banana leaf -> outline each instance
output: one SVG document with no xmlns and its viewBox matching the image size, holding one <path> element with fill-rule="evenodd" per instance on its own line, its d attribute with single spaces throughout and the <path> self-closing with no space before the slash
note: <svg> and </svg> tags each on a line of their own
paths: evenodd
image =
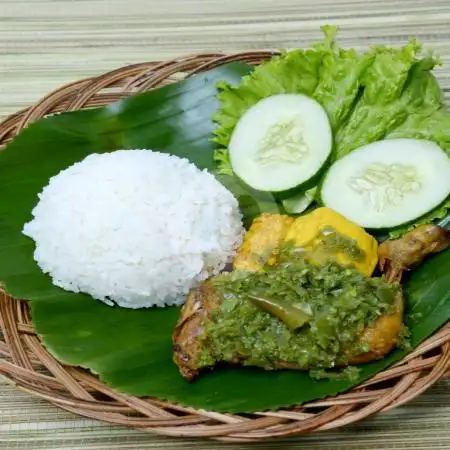
<svg viewBox="0 0 450 450">
<path fill-rule="evenodd" d="M 192 383 L 185 382 L 172 360 L 171 336 L 179 314 L 179 308 L 128 310 L 109 307 L 86 296 L 78 295 L 67 299 L 49 298 L 31 303 L 32 316 L 37 330 L 46 346 L 59 360 L 69 364 L 85 367 L 96 373 L 110 386 L 122 392 L 139 396 L 152 396 L 195 407 L 226 412 L 253 412 L 297 404 L 342 392 L 359 383 L 401 359 L 407 352 L 397 349 L 384 360 L 364 365 L 358 379 L 352 382 L 347 380 L 314 380 L 306 372 L 288 371 L 267 371 L 249 368 L 225 368 L 205 373 Z M 411 344 L 415 347 L 450 319 L 450 250 L 429 260 L 414 272 L 406 285 L 407 309 L 406 322 L 411 332 Z"/>
<path fill-rule="evenodd" d="M 17 136 L 14 140 L 0 155 L 0 245 L 3 257 L 0 263 L 0 281 L 15 297 L 32 300 L 64 294 L 50 283 L 48 277 L 42 273 L 33 260 L 34 242 L 20 233 L 23 225 L 31 219 L 31 212 L 38 199 L 37 195 L 48 182 L 49 178 L 92 153 L 100 153 L 123 149 L 148 148 L 185 157 L 202 169 L 214 170 L 214 146 L 210 138 L 215 126 L 210 118 L 218 107 L 216 86 L 219 81 L 226 80 L 231 83 L 238 83 L 243 75 L 250 71 L 251 67 L 242 63 L 232 63 L 185 81 L 146 93 L 134 96 L 105 107 L 60 114 L 52 116 L 30 126 Z M 243 187 L 242 183 L 232 176 L 220 175 L 222 183 L 230 189 L 238 199 L 247 224 L 262 211 L 275 211 L 279 209 L 271 194 L 254 195 Z"/>
<path fill-rule="evenodd" d="M 214 147 L 210 140 L 214 125 L 210 118 L 217 108 L 216 85 L 218 80 L 236 84 L 251 68 L 243 64 L 230 64 L 185 81 L 124 100 L 107 107 L 52 116 L 32 125 L 21 133 L 0 156 L 0 280 L 5 290 L 16 298 L 29 300 L 33 319 L 38 333 L 47 349 L 63 363 L 84 367 L 99 375 L 104 382 L 121 392 L 139 396 L 152 396 L 195 407 L 232 412 L 249 412 L 297 404 L 343 391 L 399 360 L 405 353 L 399 349 L 384 360 L 363 366 L 360 377 L 357 381 L 313 380 L 307 373 L 291 371 L 272 372 L 248 368 L 230 368 L 208 372 L 193 383 L 184 381 L 172 360 L 171 336 L 179 314 L 179 308 L 130 310 L 107 306 L 86 295 L 67 292 L 52 285 L 50 277 L 42 273 L 33 259 L 34 243 L 21 233 L 23 224 L 29 220 L 38 195 L 51 176 L 93 152 L 101 153 L 123 148 L 151 148 L 186 157 L 202 168 L 215 169 L 213 157 Z M 412 344 L 416 346 L 449 320 L 450 316 L 450 251 L 429 260 L 414 272 L 406 287 L 408 313 L 406 319 L 412 334 Z M 252 192 L 232 177 L 218 174 L 219 179 L 237 196 L 247 222 L 262 211 L 274 211 L 280 209 L 271 196 Z"/>
</svg>

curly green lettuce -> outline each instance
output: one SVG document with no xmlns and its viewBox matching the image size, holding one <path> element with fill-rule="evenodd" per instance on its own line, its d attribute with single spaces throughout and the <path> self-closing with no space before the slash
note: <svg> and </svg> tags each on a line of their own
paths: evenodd
<svg viewBox="0 0 450 450">
<path fill-rule="evenodd" d="M 327 26 L 322 28 L 325 36 L 323 41 L 315 44 L 310 48 L 284 52 L 254 69 L 252 73 L 242 78 L 241 85 L 235 86 L 225 83 L 220 83 L 218 98 L 220 107 L 213 118 L 217 125 L 213 139 L 220 147 L 215 153 L 218 174 L 233 175 L 227 148 L 234 129 L 243 114 L 256 103 L 268 96 L 285 93 L 301 93 L 316 99 L 327 112 L 334 135 L 333 161 L 341 158 L 358 147 L 378 140 L 403 137 L 428 139 L 436 142 L 450 155 L 450 113 L 444 109 L 444 98 L 443 93 L 431 71 L 440 61 L 431 54 L 422 55 L 420 43 L 412 38 L 403 48 L 396 49 L 383 46 L 375 46 L 364 52 L 341 48 L 335 41 L 337 27 Z M 450 207 L 450 198 L 443 204 L 414 223 L 391 231 L 391 237 L 398 237 L 413 227 L 445 217 Z"/>
</svg>

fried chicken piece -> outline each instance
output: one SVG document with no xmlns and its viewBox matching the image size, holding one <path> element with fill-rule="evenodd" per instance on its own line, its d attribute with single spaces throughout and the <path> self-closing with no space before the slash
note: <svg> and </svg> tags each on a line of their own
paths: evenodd
<svg viewBox="0 0 450 450">
<path fill-rule="evenodd" d="M 220 308 L 225 299 L 218 294 L 210 281 L 206 281 L 197 288 L 191 291 L 183 308 L 173 336 L 174 360 L 178 366 L 183 377 L 192 382 L 204 367 L 202 356 L 208 349 L 207 341 L 200 339 L 204 332 L 206 326 L 211 323 L 216 308 Z M 301 234 L 296 233 L 297 237 L 295 244 L 307 238 L 303 227 L 305 218 L 300 221 L 298 228 L 291 226 L 296 221 L 291 217 L 272 214 L 263 214 L 253 222 L 235 259 L 234 264 L 234 270 L 260 271 L 265 264 L 276 265 L 277 261 L 277 251 L 288 235 L 292 237 L 292 233 L 296 230 Z M 403 298 L 400 292 L 395 300 L 396 308 L 394 313 L 382 316 L 364 329 L 360 338 L 363 343 L 368 345 L 370 349 L 367 353 L 355 355 L 346 354 L 349 364 L 358 364 L 380 359 L 390 352 L 397 343 L 398 337 L 403 327 L 402 321 L 403 315 Z M 305 370 L 310 369 L 289 361 L 278 360 L 274 364 L 277 369 Z M 238 364 L 243 363 L 246 357 L 237 353 L 226 361 L 211 361 L 210 368 L 218 363 Z"/>
<path fill-rule="evenodd" d="M 404 327 L 403 322 L 403 317 L 404 303 L 402 295 L 398 295 L 395 301 L 395 313 L 383 315 L 374 322 L 366 327 L 362 334 L 360 339 L 362 343 L 367 344 L 371 349 L 366 353 L 348 356 L 348 364 L 355 365 L 369 362 L 380 359 L 387 355 L 398 344 L 398 338 Z"/>
<path fill-rule="evenodd" d="M 202 360 L 202 355 L 208 352 L 208 342 L 200 339 L 205 329 L 211 322 L 216 308 L 220 308 L 224 300 L 216 291 L 210 282 L 206 281 L 198 288 L 191 291 L 183 308 L 173 336 L 174 361 L 179 368 L 181 374 L 187 381 L 193 381 L 205 368 L 211 368 L 220 363 L 224 363 L 236 365 L 244 362 L 248 356 L 237 353 L 225 361 L 215 360 L 211 361 L 209 365 L 205 367 Z M 369 345 L 370 350 L 362 354 L 346 354 L 348 364 L 355 365 L 381 359 L 385 356 L 396 346 L 398 337 L 403 328 L 402 318 L 403 314 L 403 298 L 400 292 L 395 301 L 396 311 L 391 314 L 382 316 L 365 328 L 360 337 L 361 343 Z M 284 369 L 295 370 L 307 370 L 311 368 L 303 366 L 291 361 L 280 360 L 272 362 L 273 368 L 280 370 Z"/>
<path fill-rule="evenodd" d="M 425 257 L 431 254 L 440 252 L 450 247 L 450 230 L 431 224 L 420 226 L 413 230 L 407 233 L 401 238 L 396 240 L 386 241 L 380 245 L 378 250 L 379 260 L 379 267 L 386 275 L 388 282 L 401 281 L 402 275 L 404 271 L 408 271 L 415 266 L 421 263 Z"/>
<path fill-rule="evenodd" d="M 242 244 L 238 251 L 233 263 L 234 270 L 259 271 L 265 264 L 274 265 L 276 262 L 277 251 L 282 243 L 290 227 L 294 221 L 294 218 L 284 215 L 264 213 L 255 219 L 245 236 Z"/>
<path fill-rule="evenodd" d="M 306 215 L 296 218 L 285 237 L 285 241 L 293 243 L 297 247 L 305 249 L 308 254 L 308 260 L 312 263 L 320 264 L 332 260 L 343 266 L 352 266 L 360 272 L 367 276 L 371 276 L 377 265 L 378 257 L 378 244 L 375 238 L 368 233 L 360 226 L 350 221 L 340 214 L 329 208 L 325 207 L 321 207 Z M 324 239 L 323 232 L 330 228 L 347 240 L 347 244 L 351 244 L 358 249 L 362 254 L 360 259 L 346 252 L 344 248 L 338 251 L 328 245 L 322 246 L 321 243 Z"/>
<path fill-rule="evenodd" d="M 173 347 L 174 353 L 173 358 L 180 370 L 181 375 L 189 381 L 193 380 L 199 373 L 199 363 L 198 359 L 203 349 L 198 336 L 202 334 L 206 323 L 210 320 L 209 316 L 211 312 L 223 302 L 223 298 L 220 298 L 211 284 L 207 280 L 197 288 L 191 291 L 186 302 L 181 310 L 181 314 L 173 335 Z"/>
<path fill-rule="evenodd" d="M 348 220 L 338 213 L 326 207 L 322 207 L 306 215 L 295 218 L 283 215 L 265 213 L 255 219 L 236 255 L 233 266 L 234 270 L 258 271 L 266 264 L 270 266 L 276 264 L 280 246 L 287 243 L 292 244 L 308 253 L 310 262 L 320 263 L 331 258 L 339 264 L 353 266 L 362 273 L 368 276 L 372 274 L 377 264 L 378 256 L 378 245 L 376 240 L 362 228 Z M 351 257 L 344 250 L 338 251 L 321 246 L 323 236 L 320 234 L 330 228 L 346 238 L 361 250 L 364 256 L 359 259 Z"/>
</svg>

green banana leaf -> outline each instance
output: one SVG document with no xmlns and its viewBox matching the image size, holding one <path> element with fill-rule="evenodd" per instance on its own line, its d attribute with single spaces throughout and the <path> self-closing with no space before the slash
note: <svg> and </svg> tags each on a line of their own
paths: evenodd
<svg viewBox="0 0 450 450">
<path fill-rule="evenodd" d="M 218 108 L 216 84 L 223 80 L 238 84 L 242 76 L 251 70 L 250 66 L 240 63 L 232 63 L 176 84 L 125 99 L 106 107 L 61 114 L 47 118 L 26 128 L 0 155 L 0 248 L 3 256 L 0 262 L 0 282 L 17 298 L 32 300 L 65 294 L 50 283 L 50 278 L 43 274 L 33 260 L 34 242 L 20 233 L 23 225 L 31 219 L 31 212 L 38 199 L 37 195 L 48 182 L 49 178 L 91 153 L 100 153 L 123 149 L 145 148 L 168 152 L 188 159 L 199 167 L 214 170 L 215 166 L 213 155 L 214 147 L 210 139 L 215 126 L 210 118 Z M 244 188 L 241 182 L 231 176 L 220 176 L 222 181 L 235 195 L 238 199 L 247 224 L 262 211 L 275 211 L 279 208 L 270 194 L 255 196 Z"/>
<path fill-rule="evenodd" d="M 259 369 L 239 368 L 222 369 L 206 373 L 193 383 L 185 382 L 172 361 L 171 336 L 179 314 L 179 308 L 130 310 L 107 306 L 86 295 L 67 292 L 52 285 L 50 278 L 42 273 L 33 259 L 34 243 L 21 234 L 23 224 L 31 219 L 31 211 L 37 200 L 37 195 L 53 175 L 89 154 L 111 151 L 121 148 L 153 148 L 186 157 L 200 167 L 214 170 L 213 146 L 209 140 L 214 127 L 210 118 L 217 108 L 216 85 L 219 80 L 236 84 L 251 68 L 240 63 L 224 66 L 194 78 L 122 101 L 108 107 L 58 115 L 42 120 L 23 131 L 0 156 L 0 280 L 7 292 L 17 298 L 30 300 L 31 312 L 37 331 L 48 350 L 62 362 L 87 368 L 118 391 L 139 396 L 153 396 L 200 408 L 232 412 L 249 412 L 297 404 L 341 392 L 369 377 L 401 358 L 405 352 L 398 350 L 384 360 L 363 366 L 360 378 L 356 382 L 329 380 L 313 380 L 307 373 L 291 371 L 267 372 Z M 407 322 L 411 329 L 413 346 L 417 345 L 450 319 L 450 278 L 450 251 L 432 258 L 414 272 L 406 287 L 408 312 Z M 226 175 L 217 176 L 238 198 L 247 222 L 262 211 L 273 211 L 279 208 L 270 195 L 251 192 L 237 180 Z"/>
<path fill-rule="evenodd" d="M 365 365 L 357 381 L 335 380 L 314 380 L 306 372 L 286 371 L 273 372 L 248 368 L 231 368 L 215 370 L 204 374 L 192 383 L 185 382 L 172 360 L 172 349 L 171 336 L 179 314 L 179 308 L 128 310 L 109 307 L 86 296 L 79 295 L 64 299 L 50 298 L 31 303 L 32 317 L 38 332 L 49 351 L 63 362 L 88 368 L 99 376 L 110 386 L 122 392 L 139 396 L 152 396 L 195 407 L 226 412 L 251 412 L 277 408 L 297 404 L 342 392 L 359 383 L 399 360 L 405 355 L 405 351 L 397 350 L 383 360 Z M 412 344 L 416 346 L 450 319 L 450 250 L 436 256 L 414 272 L 406 287 L 408 312 L 406 323 L 410 327 Z"/>
</svg>

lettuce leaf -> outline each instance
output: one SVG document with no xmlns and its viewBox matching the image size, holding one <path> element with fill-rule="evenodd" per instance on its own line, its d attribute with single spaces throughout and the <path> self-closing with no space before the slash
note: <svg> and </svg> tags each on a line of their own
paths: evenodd
<svg viewBox="0 0 450 450">
<path fill-rule="evenodd" d="M 432 140 L 436 142 L 450 157 L 450 112 L 441 107 L 440 109 L 428 110 L 409 115 L 407 119 L 398 127 L 389 133 L 385 138 L 412 138 Z"/>
<path fill-rule="evenodd" d="M 335 41 L 337 27 L 327 26 L 322 28 L 325 36 L 323 41 L 315 44 L 310 48 L 284 52 L 254 69 L 252 73 L 242 78 L 241 85 L 235 86 L 220 82 L 218 98 L 220 107 L 213 118 L 217 125 L 213 139 L 219 146 L 215 153 L 218 174 L 234 176 L 227 148 L 235 126 L 246 111 L 260 100 L 269 96 L 284 93 L 301 93 L 315 98 L 327 112 L 334 135 L 334 147 L 331 160 L 337 160 L 360 146 L 382 139 L 406 137 L 434 140 L 450 155 L 450 113 L 445 110 L 443 93 L 431 71 L 441 62 L 431 54 L 422 55 L 420 42 L 412 38 L 403 48 L 396 49 L 383 46 L 375 46 L 360 54 L 355 49 L 343 49 Z M 450 208 L 450 199 L 413 224 L 390 231 L 390 237 L 398 237 L 413 227 L 445 217 Z"/>
<path fill-rule="evenodd" d="M 416 52 L 421 48 L 413 40 L 400 51 L 395 51 L 391 49 L 379 49 L 373 65 L 366 71 L 362 80 L 364 91 L 359 101 L 355 106 L 347 123 L 337 131 L 335 138 L 335 145 L 334 158 L 339 159 L 360 146 L 382 139 L 390 132 L 403 124 L 409 115 L 425 112 L 429 114 L 443 105 L 443 94 L 430 70 L 439 62 L 431 57 L 416 61 Z"/>
<path fill-rule="evenodd" d="M 313 47 L 322 55 L 321 65 L 319 69 L 319 80 L 316 89 L 312 95 L 323 107 L 328 115 L 333 132 L 336 132 L 345 121 L 352 111 L 361 87 L 361 78 L 366 71 L 373 63 L 375 59 L 375 54 L 371 52 L 359 54 L 353 49 L 342 49 L 335 43 L 334 39 L 336 31 L 336 27 L 324 27 L 326 38 L 322 44 L 317 44 Z"/>
</svg>

